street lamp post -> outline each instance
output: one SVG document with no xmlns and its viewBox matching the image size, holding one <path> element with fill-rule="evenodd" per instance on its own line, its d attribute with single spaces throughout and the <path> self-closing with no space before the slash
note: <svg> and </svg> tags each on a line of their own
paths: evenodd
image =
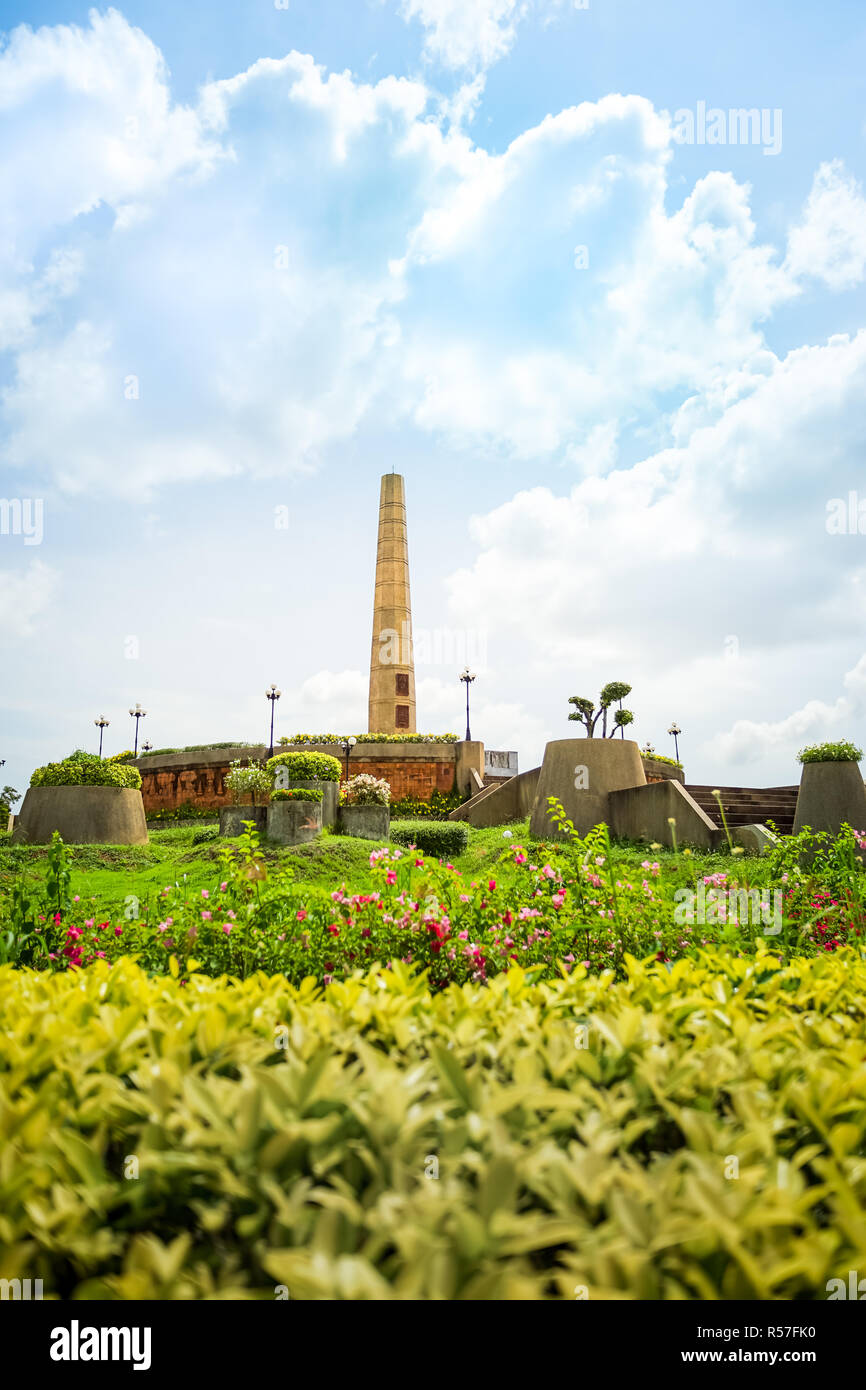
<svg viewBox="0 0 866 1390">
<path fill-rule="evenodd" d="M 274 717 L 276 701 L 281 697 L 281 692 L 273 682 L 267 691 L 266 689 L 266 698 L 271 702 L 270 734 L 269 758 L 273 757 L 274 749 Z"/>
<path fill-rule="evenodd" d="M 153 746 L 149 741 L 145 741 L 142 745 L 142 752 L 147 753 L 151 751 Z"/>
<path fill-rule="evenodd" d="M 110 722 L 106 719 L 104 715 L 102 715 L 94 721 L 95 726 L 99 728 L 99 752 L 98 756 L 102 758 L 103 736 L 104 727 L 108 727 Z"/>
<path fill-rule="evenodd" d="M 138 702 L 134 708 L 129 708 L 129 715 L 135 719 L 135 736 L 134 753 L 137 758 L 139 728 L 139 722 L 141 718 L 146 717 L 147 711 L 142 709 Z"/>
<path fill-rule="evenodd" d="M 476 678 L 476 674 L 470 671 L 466 666 L 458 678 L 465 684 L 466 690 L 466 741 L 471 741 L 470 725 L 469 698 L 470 685 Z"/>
<path fill-rule="evenodd" d="M 677 762 L 679 762 L 678 747 L 678 737 L 682 731 L 674 721 L 668 730 L 669 735 L 673 736 L 675 744 L 675 755 Z"/>
<path fill-rule="evenodd" d="M 350 736 L 341 744 L 345 759 L 345 780 L 348 781 L 349 777 L 349 761 L 352 749 L 355 745 L 357 741 L 354 736 Z"/>
</svg>

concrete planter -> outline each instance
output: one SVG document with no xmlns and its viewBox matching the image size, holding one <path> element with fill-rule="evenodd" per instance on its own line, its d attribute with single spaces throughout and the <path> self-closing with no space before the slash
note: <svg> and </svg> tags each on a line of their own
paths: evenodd
<svg viewBox="0 0 866 1390">
<path fill-rule="evenodd" d="M 268 806 L 236 805 L 221 807 L 219 813 L 219 836 L 236 837 L 242 835 L 245 831 L 244 821 L 253 821 L 257 830 L 261 833 L 265 832 Z"/>
<path fill-rule="evenodd" d="M 288 784 L 288 789 L 300 789 L 317 790 L 323 793 L 321 822 L 324 827 L 333 827 L 337 824 L 339 804 L 339 785 L 337 781 L 312 780 L 308 781 L 293 781 Z"/>
<path fill-rule="evenodd" d="M 339 807 L 339 829 L 342 834 L 364 839 L 387 842 L 390 828 L 390 809 L 388 805 L 374 804 L 370 805 L 347 805 Z"/>
<path fill-rule="evenodd" d="M 835 836 L 845 821 L 856 830 L 866 830 L 866 790 L 859 765 L 853 762 L 828 761 L 805 763 L 803 767 L 793 827 L 794 835 L 807 826 L 816 832 L 828 831 Z"/>
<path fill-rule="evenodd" d="M 308 842 L 316 838 L 322 830 L 322 801 L 311 801 L 289 800 L 271 802 L 267 809 L 267 833 L 269 840 L 282 845 L 295 845 Z"/>
<path fill-rule="evenodd" d="M 16 817 L 13 842 L 23 844 L 42 844 L 50 842 L 54 831 L 58 831 L 65 844 L 110 844 L 127 845 L 148 843 L 148 835 L 141 792 L 135 789 L 106 786 L 70 786 L 42 786 L 29 789 L 25 796 L 20 815 Z"/>
<path fill-rule="evenodd" d="M 562 803 L 578 834 L 583 836 L 594 826 L 602 822 L 610 823 L 609 794 L 614 791 L 647 785 L 639 747 L 633 740 L 585 738 L 554 741 L 546 746 L 530 823 L 530 834 L 536 838 L 562 838 L 549 816 L 548 797 L 554 796 Z"/>
</svg>

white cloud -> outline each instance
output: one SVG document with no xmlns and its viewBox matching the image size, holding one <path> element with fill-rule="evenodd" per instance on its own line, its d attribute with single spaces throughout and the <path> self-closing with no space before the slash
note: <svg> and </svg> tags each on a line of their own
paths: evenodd
<svg viewBox="0 0 866 1390">
<path fill-rule="evenodd" d="M 866 270 L 866 205 L 861 186 L 847 171 L 840 159 L 820 165 L 800 222 L 791 230 L 786 265 L 791 276 L 802 277 L 809 276 L 822 281 L 835 291 L 850 288 L 863 281 Z"/>
<path fill-rule="evenodd" d="M 515 39 L 517 26 L 530 7 L 519 0 L 401 0 L 401 12 L 407 20 L 419 20 L 426 30 L 425 49 L 427 56 L 451 68 L 486 68 L 500 59 L 509 51 Z"/>
<path fill-rule="evenodd" d="M 37 619 L 51 606 L 57 594 L 60 577 L 58 572 L 39 560 L 34 560 L 22 572 L 5 572 L 0 583 L 0 633 L 9 637 L 28 638 L 36 631 Z"/>
</svg>

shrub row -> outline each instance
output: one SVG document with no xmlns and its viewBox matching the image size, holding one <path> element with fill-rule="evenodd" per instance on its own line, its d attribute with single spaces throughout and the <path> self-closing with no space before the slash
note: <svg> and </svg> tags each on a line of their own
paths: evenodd
<svg viewBox="0 0 866 1390">
<path fill-rule="evenodd" d="M 42 1278 L 46 1297 L 92 1299 L 296 1298 L 324 1300 L 825 1299 L 829 1281 L 864 1267 L 866 1080 L 862 1061 L 866 998 L 866 961 L 848 950 L 779 967 L 774 957 L 715 953 L 672 967 L 631 965 L 627 981 L 581 975 L 532 985 L 519 968 L 483 986 L 454 987 L 434 995 L 402 965 L 318 989 L 256 974 L 242 984 L 230 980 L 151 978 L 129 959 L 63 976 L 0 968 L 0 1124 L 4 1153 L 0 1187 L 5 1278 Z"/>
<path fill-rule="evenodd" d="M 392 842 L 402 846 L 414 845 L 423 853 L 438 858 L 453 858 L 463 853 L 467 846 L 469 835 L 468 826 L 459 822 L 438 822 L 427 820 L 407 820 L 392 823 L 389 837 Z"/>
<path fill-rule="evenodd" d="M 315 788 L 290 788 L 271 792 L 271 802 L 294 801 L 322 802 L 324 797 L 323 791 Z"/>
<path fill-rule="evenodd" d="M 291 752 L 278 754 L 267 760 L 265 766 L 273 781 L 281 774 L 290 782 L 314 781 L 340 781 L 342 766 L 339 759 L 328 754 Z"/>
<path fill-rule="evenodd" d="M 453 733 L 431 734 L 407 733 L 403 734 L 373 733 L 352 734 L 357 744 L 414 743 L 454 743 L 460 741 L 458 735 Z M 350 736 L 333 734 L 297 734 L 290 738 L 282 737 L 279 741 L 281 745 L 308 744 L 320 745 L 345 744 Z"/>
</svg>

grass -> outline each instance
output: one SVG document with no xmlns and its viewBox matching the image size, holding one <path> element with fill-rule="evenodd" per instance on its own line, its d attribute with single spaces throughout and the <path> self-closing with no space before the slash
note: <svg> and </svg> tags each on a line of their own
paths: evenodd
<svg viewBox="0 0 866 1390">
<path fill-rule="evenodd" d="M 168 884 L 185 880 L 193 891 L 219 883 L 221 849 L 232 842 L 218 839 L 193 845 L 194 837 L 202 832 L 200 824 L 151 830 L 147 846 L 69 846 L 73 891 L 84 901 L 95 899 L 99 910 L 119 914 L 131 896 L 146 904 Z M 354 892 L 367 892 L 374 885 L 368 857 L 375 843 L 325 832 L 314 842 L 286 849 L 263 842 L 262 853 L 267 863 L 291 864 L 296 882 L 308 885 L 313 895 L 324 895 L 344 883 Z M 742 858 L 714 852 L 675 853 L 666 849 L 652 850 L 645 844 L 620 841 L 614 848 L 621 869 L 639 872 L 643 860 L 660 861 L 673 886 L 690 886 L 698 875 L 726 871 L 733 874 L 742 864 Z M 471 880 L 493 871 L 502 851 L 519 844 L 529 846 L 529 822 L 525 820 L 506 827 L 470 830 L 467 850 L 453 862 Z M 32 884 L 44 877 L 47 866 L 47 846 L 12 846 L 7 837 L 0 840 L 0 887 L 8 888 L 21 874 Z M 754 882 L 757 865 L 752 861 L 749 868 Z"/>
</svg>

